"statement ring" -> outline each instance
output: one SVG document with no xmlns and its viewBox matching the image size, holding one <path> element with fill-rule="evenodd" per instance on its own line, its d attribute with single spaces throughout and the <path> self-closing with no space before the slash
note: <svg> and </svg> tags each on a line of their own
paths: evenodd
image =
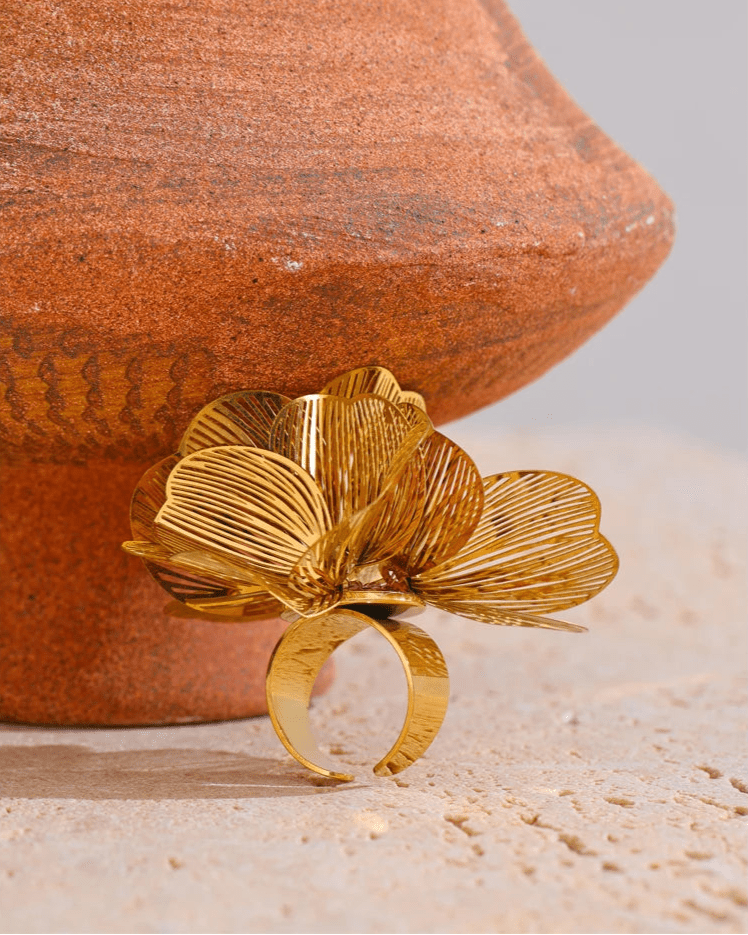
<svg viewBox="0 0 748 935">
<path fill-rule="evenodd" d="M 122 547 L 142 559 L 151 575 L 174 599 L 166 612 L 182 617 L 241 623 L 281 616 L 292 624 L 273 654 L 267 678 L 268 709 L 279 738 L 296 759 L 318 773 L 344 781 L 353 778 L 324 760 L 313 738 L 307 715 L 311 692 L 318 671 L 337 646 L 365 628 L 375 628 L 398 653 L 408 681 L 409 709 L 399 739 L 374 770 L 379 775 L 395 774 L 413 763 L 431 743 L 445 715 L 448 693 L 447 669 L 439 649 L 423 631 L 399 618 L 428 606 L 492 625 L 532 627 L 577 632 L 585 628 L 547 615 L 588 601 L 612 580 L 618 567 L 617 554 L 599 531 L 600 502 L 589 486 L 569 475 L 543 470 L 513 470 L 482 477 L 473 461 L 459 446 L 434 429 L 419 393 L 402 390 L 389 370 L 371 365 L 334 378 L 319 393 L 292 399 L 269 391 L 247 390 L 223 396 L 203 408 L 189 425 L 176 452 L 147 470 L 134 492 L 130 515 L 133 538 Z"/>
</svg>

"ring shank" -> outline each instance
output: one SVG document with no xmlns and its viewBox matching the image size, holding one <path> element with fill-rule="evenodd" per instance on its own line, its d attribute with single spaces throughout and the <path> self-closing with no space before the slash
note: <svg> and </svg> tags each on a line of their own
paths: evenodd
<svg viewBox="0 0 748 935">
<path fill-rule="evenodd" d="M 277 645 L 269 664 L 266 686 L 269 713 L 275 730 L 287 750 L 302 764 L 322 775 L 344 781 L 351 781 L 354 776 L 339 771 L 319 750 L 309 724 L 309 704 L 314 683 L 322 667 L 338 646 L 367 628 L 376 629 L 397 652 L 405 673 L 408 689 L 408 707 L 403 727 L 395 744 L 373 769 L 376 774 L 384 776 L 398 773 L 418 759 L 434 739 L 445 716 L 449 694 L 449 680 L 445 662 L 439 648 L 423 630 L 405 621 L 377 621 L 358 611 L 342 609 L 313 618 L 301 618 L 289 627 Z"/>
</svg>

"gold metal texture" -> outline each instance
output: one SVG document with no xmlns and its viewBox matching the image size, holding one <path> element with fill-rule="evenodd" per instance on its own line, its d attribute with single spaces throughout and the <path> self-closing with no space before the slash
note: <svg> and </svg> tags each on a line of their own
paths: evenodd
<svg viewBox="0 0 748 935">
<path fill-rule="evenodd" d="M 421 756 L 435 738 L 446 713 L 449 695 L 449 680 L 445 662 L 439 648 L 424 631 L 410 623 L 391 620 L 377 621 L 363 613 L 345 609 L 331 612 L 312 619 L 300 619 L 289 627 L 275 648 L 268 670 L 266 685 L 268 708 L 273 725 L 284 746 L 302 764 L 326 777 L 346 781 L 352 780 L 354 776 L 342 772 L 321 753 L 314 738 L 309 721 L 309 704 L 314 683 L 323 665 L 338 646 L 367 628 L 372 628 L 381 634 L 397 652 L 406 676 L 408 691 L 408 705 L 403 727 L 393 747 L 374 767 L 374 773 L 383 777 L 399 773 Z"/>
<path fill-rule="evenodd" d="M 325 620 L 348 632 L 355 622 L 396 633 L 387 617 L 415 611 L 427 604 L 486 623 L 580 631 L 582 627 L 545 616 L 589 600 L 612 580 L 619 564 L 613 548 L 599 532 L 600 504 L 594 493 L 580 481 L 566 475 L 543 471 L 514 471 L 481 478 L 472 460 L 461 448 L 433 429 L 420 394 L 402 391 L 391 372 L 371 365 L 336 377 L 318 393 L 293 400 L 265 391 L 234 392 L 204 407 L 191 422 L 176 453 L 148 470 L 135 490 L 131 510 L 133 540 L 122 547 L 142 559 L 153 576 L 174 599 L 166 612 L 209 620 L 245 622 L 280 615 L 294 622 L 291 629 L 305 655 L 316 638 L 328 657 L 335 647 L 323 638 Z M 275 653 L 283 672 L 302 672 L 288 660 L 290 641 Z M 286 719 L 275 700 L 274 724 L 288 724 Z M 292 697 L 308 699 L 302 680 Z M 309 757 L 301 751 L 297 758 L 314 766 L 316 751 Z M 291 750 L 296 735 L 292 729 L 283 742 Z M 303 730 L 298 743 L 309 744 Z"/>
<path fill-rule="evenodd" d="M 569 475 L 543 471 L 518 471 L 490 476 L 483 480 L 485 500 L 479 523 L 462 549 L 443 563 L 412 576 L 411 588 L 425 601 L 453 613 L 494 624 L 528 626 L 579 631 L 585 628 L 539 616 L 578 605 L 592 597 L 610 582 L 618 569 L 618 556 L 599 531 L 600 503 L 592 489 Z"/>
</svg>

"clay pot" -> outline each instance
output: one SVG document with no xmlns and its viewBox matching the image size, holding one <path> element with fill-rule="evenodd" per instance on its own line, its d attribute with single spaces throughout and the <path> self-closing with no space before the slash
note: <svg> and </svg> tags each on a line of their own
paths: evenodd
<svg viewBox="0 0 748 935">
<path fill-rule="evenodd" d="M 281 624 L 226 625 L 169 619 L 161 613 L 165 598 L 137 561 L 122 553 L 131 491 L 146 466 L 170 452 L 196 409 L 219 394 L 242 388 L 267 388 L 292 396 L 315 390 L 335 374 L 369 362 L 389 366 L 403 386 L 422 392 L 436 421 L 450 420 L 509 393 L 543 373 L 603 325 L 651 276 L 669 251 L 673 233 L 670 203 L 651 178 L 584 115 L 547 73 L 504 5 L 496 0 L 404 0 L 398 3 L 268 0 L 264 3 L 61 0 L 52 6 L 8 0 L 0 12 L 4 49 L 3 207 L 0 216 L 0 450 L 2 454 L 0 717 L 48 723 L 148 723 L 231 717 L 263 711 L 262 674 Z"/>
</svg>

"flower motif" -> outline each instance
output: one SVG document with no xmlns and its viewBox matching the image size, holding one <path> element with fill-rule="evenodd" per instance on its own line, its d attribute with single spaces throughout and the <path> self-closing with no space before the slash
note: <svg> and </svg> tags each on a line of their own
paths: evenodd
<svg viewBox="0 0 748 935">
<path fill-rule="evenodd" d="M 156 464 L 142 478 L 132 499 L 131 520 L 134 539 L 122 547 L 143 559 L 154 578 L 176 599 L 168 609 L 185 616 L 240 622 L 276 616 L 312 617 L 347 606 L 381 619 L 427 604 L 487 623 L 571 630 L 584 629 L 545 616 L 586 601 L 611 581 L 618 567 L 615 552 L 598 530 L 600 509 L 596 495 L 584 484 L 566 475 L 542 471 L 515 471 L 482 478 L 468 454 L 432 427 L 419 394 L 402 391 L 393 376 L 383 368 L 365 367 L 335 378 L 318 394 L 292 399 L 262 390 L 231 393 L 206 406 L 189 425 L 177 453 Z"/>
</svg>

